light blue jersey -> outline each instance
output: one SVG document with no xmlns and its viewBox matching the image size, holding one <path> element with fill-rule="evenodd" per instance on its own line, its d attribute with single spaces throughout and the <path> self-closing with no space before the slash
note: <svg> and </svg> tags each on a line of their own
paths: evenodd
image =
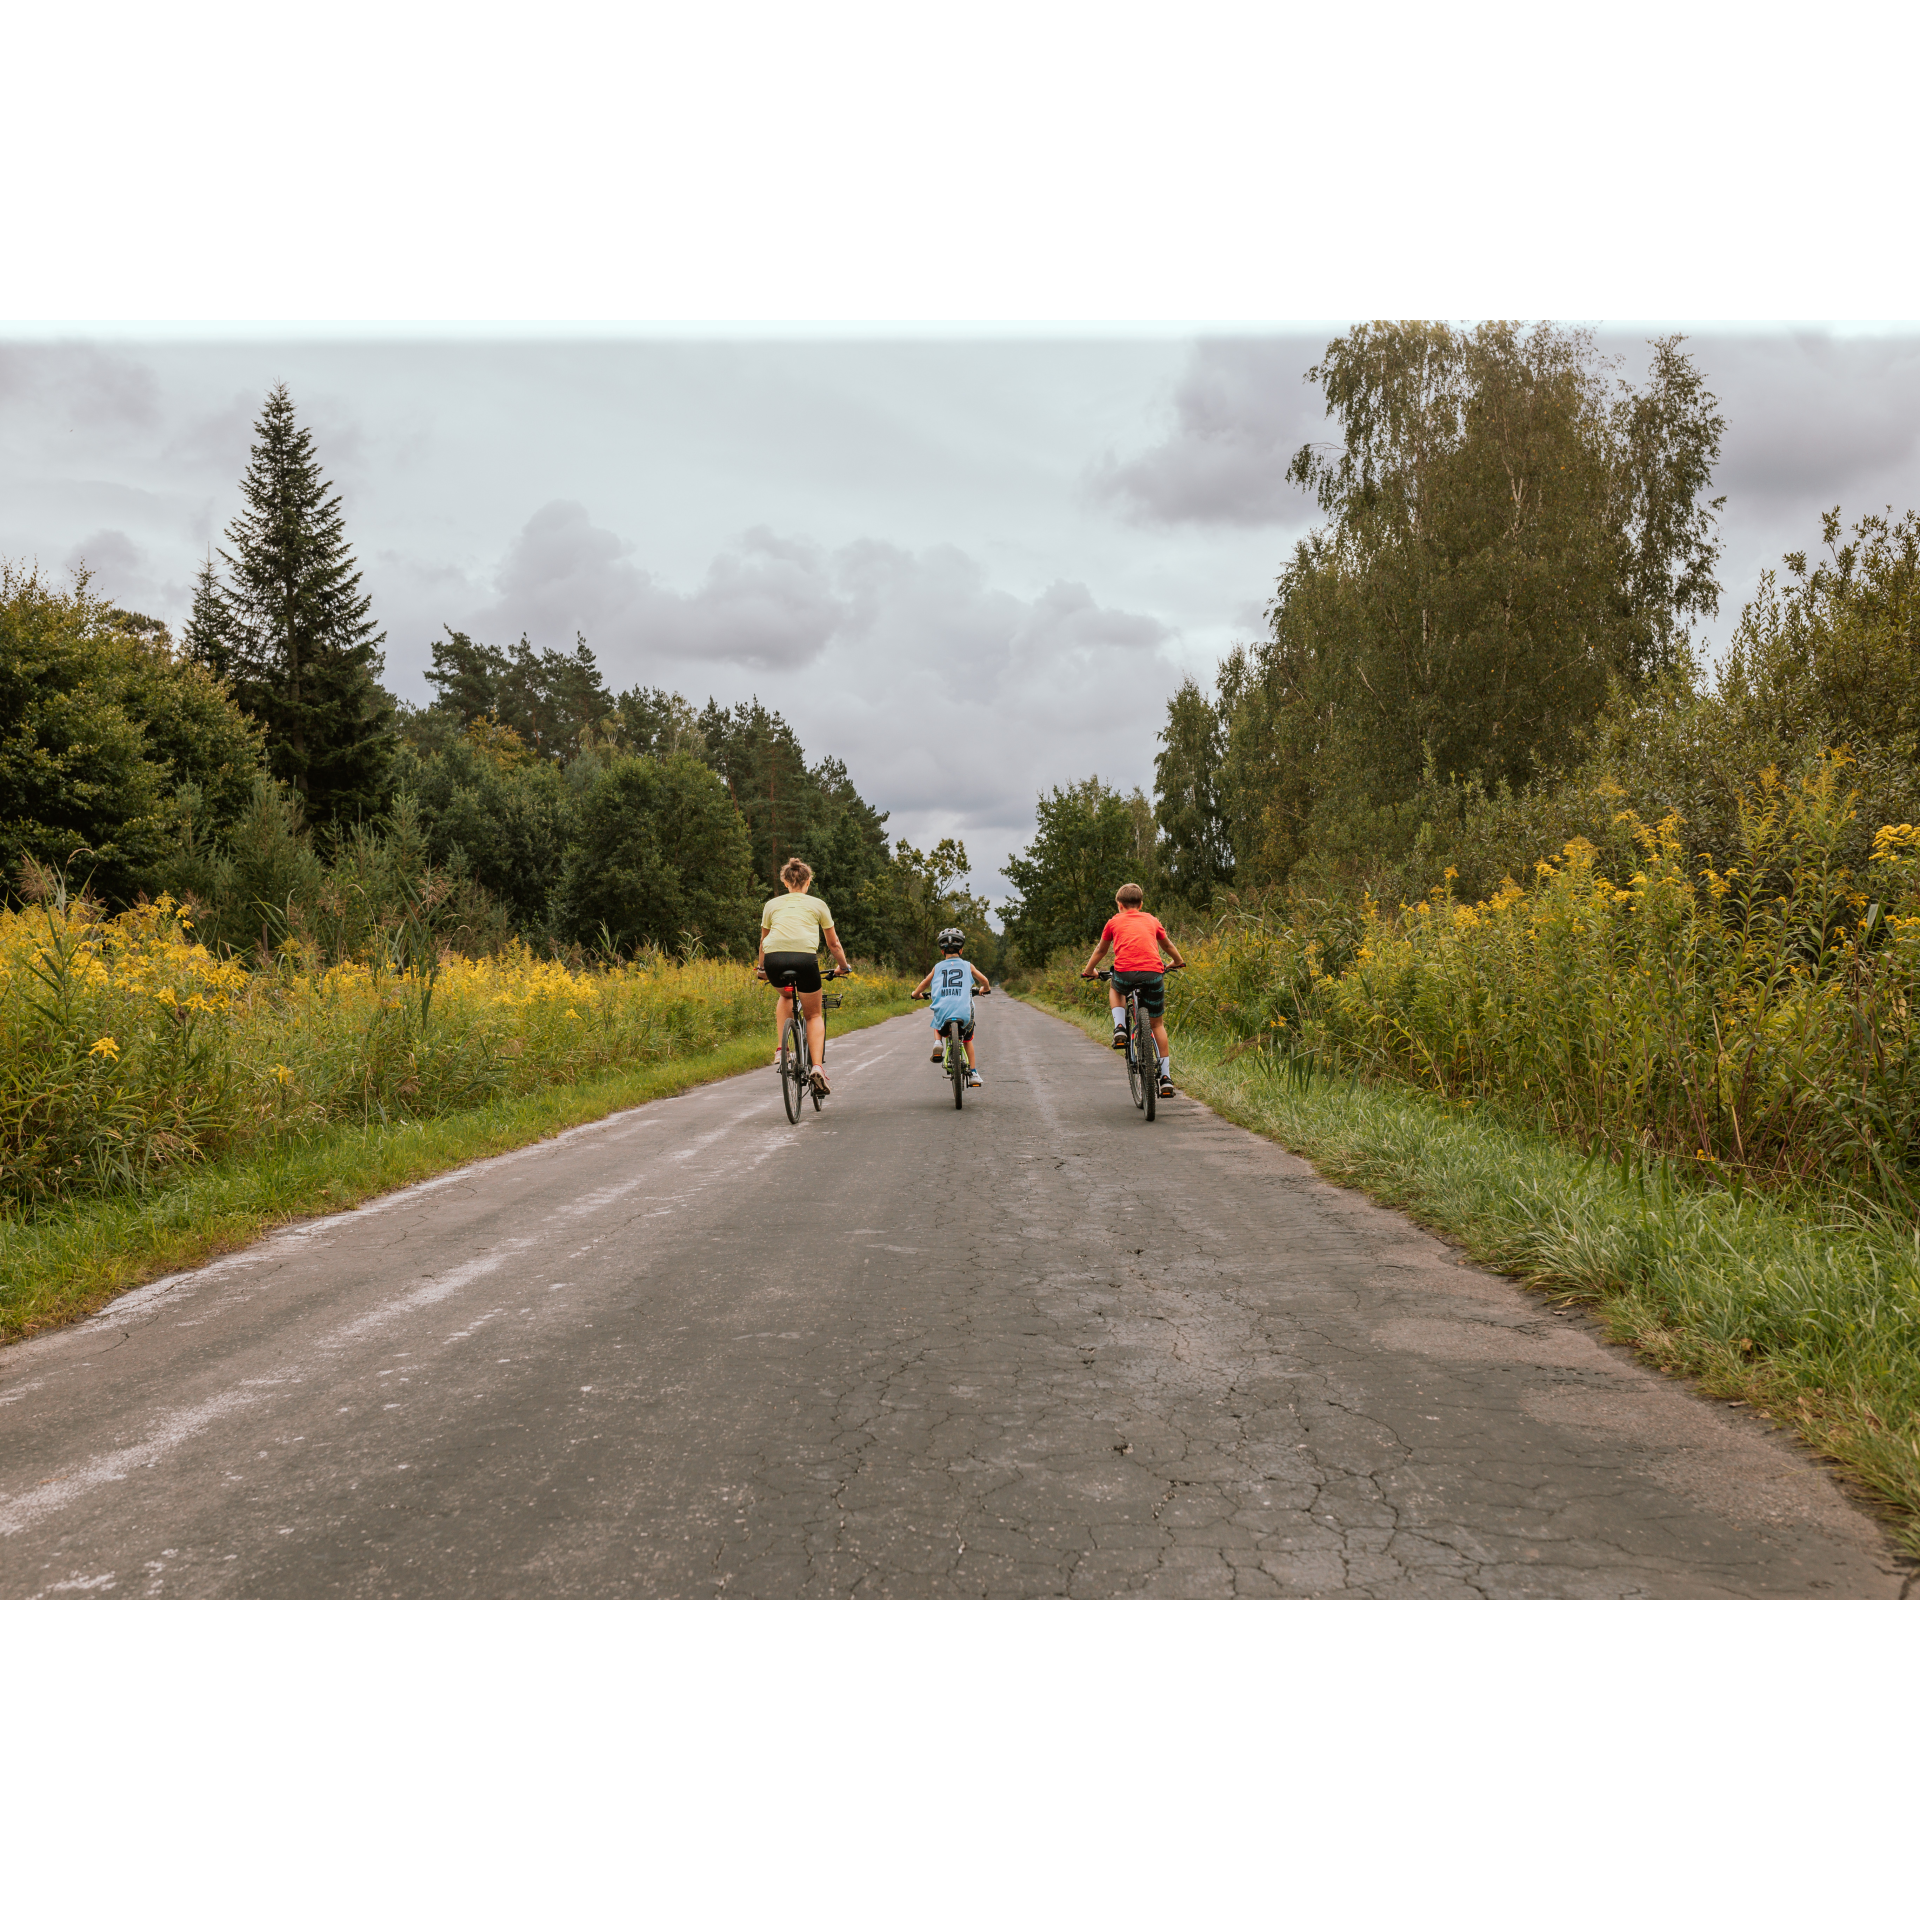
<svg viewBox="0 0 1920 1920">
<path fill-rule="evenodd" d="M 943 956 L 934 968 L 930 985 L 932 1004 L 931 1024 L 937 1030 L 951 1021 L 970 1022 L 973 1017 L 973 968 L 964 958 Z"/>
</svg>

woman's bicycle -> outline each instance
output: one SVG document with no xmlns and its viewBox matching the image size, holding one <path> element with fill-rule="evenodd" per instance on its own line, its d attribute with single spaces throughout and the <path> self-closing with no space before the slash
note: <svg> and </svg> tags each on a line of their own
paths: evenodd
<svg viewBox="0 0 1920 1920">
<path fill-rule="evenodd" d="M 944 1048 L 943 1066 L 952 1081 L 955 1109 L 962 1109 L 965 1084 L 969 1069 L 966 1053 L 964 1023 L 951 1019 L 941 1030 Z M 984 988 L 973 997 L 986 997 L 992 989 Z M 932 996 L 915 993 L 911 998 L 928 998 Z"/>
<path fill-rule="evenodd" d="M 1128 988 L 1124 990 L 1126 1046 L 1125 1050 L 1129 1089 L 1136 1108 L 1142 1110 L 1147 1121 L 1152 1122 L 1156 1116 L 1159 1055 L 1152 1031 L 1150 1015 L 1140 1001 L 1138 988 Z M 1106 969 L 1092 976 L 1103 983 L 1111 982 L 1113 969 Z"/>
<path fill-rule="evenodd" d="M 772 983 L 789 994 L 789 1015 L 782 1032 L 779 1073 L 784 1109 L 790 1123 L 797 1124 L 809 1095 L 817 1112 L 825 1096 L 814 1081 L 814 1067 L 808 1043 L 806 1018 L 797 986 L 797 973 L 792 969 L 781 969 L 781 977 Z M 843 1003 L 841 995 L 822 995 L 822 1012 L 838 1008 Z M 836 977 L 840 970 L 830 966 L 822 972 L 823 983 Z"/>
</svg>

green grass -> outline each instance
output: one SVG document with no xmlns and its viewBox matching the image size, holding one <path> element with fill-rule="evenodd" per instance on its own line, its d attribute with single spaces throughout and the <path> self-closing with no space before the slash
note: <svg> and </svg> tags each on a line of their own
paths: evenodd
<svg viewBox="0 0 1920 1920">
<path fill-rule="evenodd" d="M 1478 1262 L 1594 1311 L 1608 1332 L 1664 1372 L 1693 1378 L 1712 1394 L 1759 1408 L 1790 1425 L 1885 1506 L 1907 1549 L 1920 1554 L 1920 1238 L 1868 1217 L 1853 1221 L 1749 1191 L 1742 1196 L 1678 1180 L 1658 1160 L 1636 1173 L 1584 1156 L 1547 1134 L 1453 1107 L 1413 1089 L 1299 1071 L 1263 1052 L 1240 1052 L 1181 1033 L 1175 1038 L 1182 1086 L 1221 1114 L 1299 1154 L 1334 1182 L 1362 1190 L 1453 1240 Z M 1099 1037 L 1108 1031 L 1104 1008 L 1083 1014 L 1045 1007 Z"/>
<path fill-rule="evenodd" d="M 701 1052 L 508 1097 L 436 1118 L 370 1126 L 339 1125 L 205 1165 L 145 1195 L 87 1199 L 22 1220 L 0 1221 L 0 1345 L 81 1318 L 146 1280 L 231 1252 L 288 1221 L 342 1211 L 377 1195 L 696 1085 L 764 1066 L 772 1050 L 768 1026 Z M 904 1000 L 830 1015 L 829 1035 L 843 1035 L 908 1010 Z M 770 1111 L 778 1108 L 771 1076 L 766 1090 Z"/>
</svg>

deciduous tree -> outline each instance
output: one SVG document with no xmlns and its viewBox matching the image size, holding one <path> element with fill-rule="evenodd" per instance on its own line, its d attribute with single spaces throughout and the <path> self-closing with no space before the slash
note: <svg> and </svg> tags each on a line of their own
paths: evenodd
<svg viewBox="0 0 1920 1920">
<path fill-rule="evenodd" d="M 1584 333 L 1492 322 L 1467 332 L 1432 324 L 1369 324 L 1333 342 L 1308 377 L 1321 386 L 1341 441 L 1300 450 L 1291 472 L 1329 514 L 1328 524 L 1300 543 L 1278 582 L 1267 640 L 1248 658 L 1226 758 L 1229 817 L 1244 878 L 1279 880 L 1308 849 L 1337 860 L 1390 852 L 1409 827 L 1401 813 L 1423 780 L 1521 784 L 1562 759 L 1605 702 L 1610 683 L 1645 684 L 1679 657 L 1691 621 L 1717 608 L 1715 516 L 1721 502 L 1704 499 L 1724 423 L 1677 338 L 1655 342 L 1649 376 L 1638 390 L 1618 378 Z"/>
<path fill-rule="evenodd" d="M 722 780 L 691 754 L 674 754 L 660 760 L 622 755 L 595 774 L 582 797 L 559 888 L 557 908 L 563 931 L 589 949 L 606 939 L 623 952 L 648 941 L 672 948 L 697 940 L 710 952 L 752 950 L 747 930 L 754 924 L 751 860 L 746 830 Z"/>
<path fill-rule="evenodd" d="M 1059 948 L 1092 942 L 1114 910 L 1113 895 L 1129 879 L 1147 884 L 1141 873 L 1141 807 L 1095 777 L 1038 797 L 1035 840 L 1004 867 L 1018 894 L 1006 911 L 1007 930 L 1023 964 L 1038 965 Z"/>
</svg>

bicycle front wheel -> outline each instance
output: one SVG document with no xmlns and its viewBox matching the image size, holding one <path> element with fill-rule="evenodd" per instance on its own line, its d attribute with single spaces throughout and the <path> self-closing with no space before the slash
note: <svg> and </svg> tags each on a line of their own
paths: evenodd
<svg viewBox="0 0 1920 1920">
<path fill-rule="evenodd" d="M 784 1032 L 781 1053 L 780 1073 L 785 1110 L 790 1123 L 797 1124 L 800 1117 L 808 1076 L 804 1027 L 798 1020 L 790 1020 Z"/>
</svg>

